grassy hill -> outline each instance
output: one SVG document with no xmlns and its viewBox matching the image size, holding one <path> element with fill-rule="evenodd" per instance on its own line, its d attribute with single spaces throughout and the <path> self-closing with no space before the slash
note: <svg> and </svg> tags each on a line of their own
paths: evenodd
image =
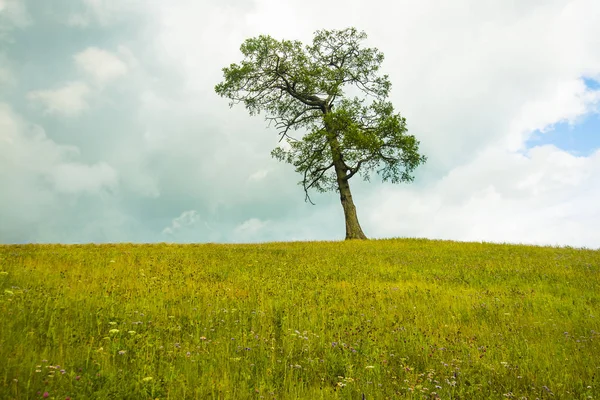
<svg viewBox="0 0 600 400">
<path fill-rule="evenodd" d="M 423 399 L 583 399 L 600 397 L 600 251 L 578 249 L 403 239 L 351 242 L 277 243 L 254 245 L 22 245 L 0 246 L 0 398 L 5 399 L 196 399 L 219 398 L 244 399 L 371 399 L 400 398 Z"/>
</svg>

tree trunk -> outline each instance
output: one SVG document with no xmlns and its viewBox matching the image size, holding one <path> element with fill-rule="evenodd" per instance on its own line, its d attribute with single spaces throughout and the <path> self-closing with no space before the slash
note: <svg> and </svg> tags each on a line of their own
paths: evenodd
<svg viewBox="0 0 600 400">
<path fill-rule="evenodd" d="M 366 235 L 363 232 L 358 220 L 355 206 L 352 197 L 348 180 L 346 178 L 346 172 L 342 167 L 341 174 L 338 171 L 338 165 L 335 166 L 341 203 L 344 211 L 346 230 L 346 240 L 353 239 L 367 239 Z"/>
<path fill-rule="evenodd" d="M 344 213 L 346 229 L 346 240 L 353 239 L 367 239 L 359 223 L 347 176 L 347 167 L 343 160 L 342 154 L 337 136 L 333 128 L 326 122 L 325 125 L 327 133 L 327 139 L 329 143 L 333 162 L 336 174 L 338 187 L 340 198 Z M 331 110 L 326 106 L 323 111 L 327 115 Z"/>
</svg>

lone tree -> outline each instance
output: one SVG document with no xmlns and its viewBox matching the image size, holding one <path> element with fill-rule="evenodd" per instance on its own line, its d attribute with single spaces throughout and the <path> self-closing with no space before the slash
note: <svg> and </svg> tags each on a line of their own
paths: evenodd
<svg viewBox="0 0 600 400">
<path fill-rule="evenodd" d="M 361 43 L 368 35 L 353 28 L 341 30 L 321 30 L 316 32 L 312 44 L 304 46 L 299 41 L 277 40 L 265 35 L 247 39 L 240 48 L 244 58 L 240 64 L 233 64 L 223 69 L 224 81 L 215 86 L 216 93 L 231 100 L 230 106 L 242 102 L 252 116 L 265 111 L 267 121 L 279 130 L 281 144 L 272 151 L 272 156 L 293 165 L 302 176 L 301 184 L 305 192 L 305 199 L 313 204 L 309 195 L 310 188 L 322 192 L 337 190 L 343 207 L 346 227 L 346 239 L 367 239 L 359 223 L 348 180 L 358 174 L 368 181 L 373 169 L 379 174 L 384 182 L 410 182 L 415 178 L 410 174 L 415 168 L 426 161 L 426 157 L 418 153 L 419 143 L 413 135 L 407 135 L 406 120 L 394 112 L 393 105 L 387 100 L 391 85 L 388 76 L 377 74 L 385 55 L 375 48 L 362 48 Z M 302 136 L 296 139 L 290 133 L 301 129 Z M 361 96 L 348 96 L 349 91 Z"/>
</svg>

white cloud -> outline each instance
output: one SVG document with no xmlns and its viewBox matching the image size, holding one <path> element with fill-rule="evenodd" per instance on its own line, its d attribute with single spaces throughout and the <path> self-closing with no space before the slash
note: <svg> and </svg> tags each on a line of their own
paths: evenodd
<svg viewBox="0 0 600 400">
<path fill-rule="evenodd" d="M 15 76 L 10 69 L 0 66 L 0 87 L 5 86 L 14 86 L 16 83 L 16 78 Z"/>
<path fill-rule="evenodd" d="M 58 144 L 49 138 L 41 127 L 29 124 L 13 111 L 11 107 L 5 103 L 0 103 L 0 142 L 4 142 L 0 148 L 1 168 L 8 176 L 13 176 L 13 181 L 33 179 L 50 184 L 29 188 L 35 190 L 43 187 L 56 193 L 95 193 L 104 188 L 113 189 L 117 186 L 118 173 L 104 161 L 92 165 L 75 161 L 81 155 L 77 147 Z"/>
<path fill-rule="evenodd" d="M 96 194 L 105 189 L 115 189 L 118 184 L 118 175 L 117 171 L 105 162 L 102 162 L 91 165 L 87 165 L 79 163 L 65 163 L 55 166 L 48 175 L 58 192 L 73 194 L 78 193 Z"/>
<path fill-rule="evenodd" d="M 600 90 L 588 89 L 582 79 L 574 79 L 569 81 L 565 80 L 542 92 L 539 97 L 522 105 L 519 113 L 515 116 L 509 129 L 509 133 L 506 137 L 508 148 L 515 151 L 523 148 L 526 139 L 530 137 L 531 133 L 537 130 L 544 132 L 551 130 L 556 123 L 567 122 L 572 125 L 576 124 L 581 117 L 598 110 L 597 106 L 600 101 Z"/>
<path fill-rule="evenodd" d="M 576 157 L 550 145 L 532 148 L 525 156 L 496 148 L 489 148 L 469 163 L 453 170 L 440 181 L 430 186 L 418 188 L 405 188 L 383 187 L 365 201 L 362 209 L 371 234 L 378 237 L 393 236 L 423 237 L 462 240 L 544 244 L 568 244 L 576 246 L 600 247 L 600 234 L 596 228 L 600 223 L 600 213 L 597 204 L 600 194 L 600 150 L 588 157 Z"/>
<path fill-rule="evenodd" d="M 44 108 L 45 113 L 50 114 L 56 114 L 68 116 L 76 116 L 88 108 L 88 98 L 92 92 L 88 85 L 83 82 L 76 81 L 68 83 L 61 87 L 56 89 L 42 90 L 32 91 L 27 94 L 27 98 L 31 101 L 40 103 Z"/>
<path fill-rule="evenodd" d="M 26 8 L 24 0 L 0 0 L 0 33 L 12 27 L 24 28 L 32 23 L 31 18 Z"/>
<path fill-rule="evenodd" d="M 234 232 L 238 237 L 244 238 L 250 238 L 255 239 L 256 235 L 260 234 L 262 230 L 270 224 L 270 221 L 263 221 L 257 218 L 250 218 L 242 223 L 235 227 Z"/>
<path fill-rule="evenodd" d="M 83 11 L 69 14 L 66 21 L 67 25 L 80 28 L 86 28 L 92 25 L 108 26 L 121 19 L 125 15 L 136 10 L 142 10 L 146 6 L 146 2 L 139 0 L 116 1 L 112 0 L 82 0 Z"/>
<path fill-rule="evenodd" d="M 0 241 L 27 240 L 35 240 L 43 234 L 46 241 L 54 241 L 64 237 L 62 233 L 48 225 L 57 216 L 76 203 L 80 194 L 98 195 L 108 189 L 113 190 L 117 182 L 117 173 L 107 163 L 88 164 L 78 161 L 81 157 L 78 147 L 59 144 L 49 138 L 41 127 L 29 123 L 13 111 L 10 105 L 0 102 L 0 185 L 2 192 L 0 199 Z M 114 221 L 103 221 L 109 225 Z M 71 236 L 70 241 L 76 240 Z"/>
<path fill-rule="evenodd" d="M 77 65 L 99 84 L 103 85 L 127 74 L 128 72 L 128 65 L 118 57 L 110 52 L 94 47 L 90 47 L 75 55 L 74 59 Z"/>
<path fill-rule="evenodd" d="M 268 175 L 270 171 L 268 170 L 270 169 L 260 169 L 256 171 L 249 175 L 248 180 L 249 181 L 261 181 L 265 179 Z"/>
<path fill-rule="evenodd" d="M 193 226 L 200 222 L 200 216 L 196 210 L 190 210 L 182 212 L 180 216 L 173 219 L 170 226 L 163 229 L 162 233 L 168 235 L 172 235 L 184 228 L 188 228 Z"/>
</svg>

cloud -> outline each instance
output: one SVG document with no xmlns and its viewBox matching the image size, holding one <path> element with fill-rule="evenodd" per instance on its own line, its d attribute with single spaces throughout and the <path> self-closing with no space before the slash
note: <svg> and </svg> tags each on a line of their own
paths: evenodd
<svg viewBox="0 0 600 400">
<path fill-rule="evenodd" d="M 117 172 L 108 164 L 102 161 L 93 164 L 80 161 L 81 155 L 78 147 L 59 144 L 52 140 L 41 127 L 27 122 L 6 103 L 0 103 L 0 186 L 3 192 L 0 201 L 0 242 L 39 241 L 48 241 L 65 240 L 70 241 L 87 240 L 83 237 L 77 237 L 77 231 L 83 231 L 77 218 L 81 218 L 87 213 L 104 214 L 106 210 L 98 210 L 97 198 L 109 194 L 102 201 L 103 205 L 110 203 L 109 192 L 117 189 L 118 179 Z M 114 219 L 94 222 L 97 227 L 104 224 L 113 232 L 117 232 Z M 88 231 L 87 241 L 92 240 L 99 231 Z M 116 217 L 119 211 L 108 213 Z M 121 214 L 120 220 L 127 220 Z M 78 204 L 82 204 L 82 209 L 78 209 Z"/>
<path fill-rule="evenodd" d="M 259 234 L 261 230 L 263 230 L 269 223 L 269 221 L 262 221 L 257 218 L 250 218 L 239 225 L 235 227 L 234 232 L 237 235 L 243 237 L 248 237 L 252 238 Z"/>
<path fill-rule="evenodd" d="M 32 22 L 31 18 L 26 8 L 25 3 L 21 0 L 0 0 L 0 38 L 3 33 L 12 29 L 13 28 L 23 28 L 30 25 Z"/>
<path fill-rule="evenodd" d="M 200 220 L 200 216 L 196 210 L 189 210 L 181 213 L 181 215 L 173 219 L 169 227 L 165 227 L 162 231 L 162 233 L 168 235 L 172 235 L 181 230 L 182 229 L 191 227 L 197 224 Z"/>
<path fill-rule="evenodd" d="M 97 87 L 93 88 L 85 81 L 71 81 L 55 89 L 50 89 L 30 91 L 26 96 L 31 102 L 42 104 L 45 114 L 50 114 L 66 116 L 77 116 L 89 108 L 90 98 L 95 97 L 103 90 L 105 85 L 129 73 L 129 65 L 116 55 L 108 51 L 95 47 L 89 47 L 74 55 L 73 59 L 76 64 Z M 123 46 L 118 46 L 119 54 L 131 63 L 135 63 L 135 59 L 129 50 Z"/>
<path fill-rule="evenodd" d="M 115 189 L 118 183 L 118 172 L 104 161 L 93 165 L 87 165 L 79 163 L 64 163 L 57 166 L 50 172 L 50 179 L 57 191 L 65 193 L 84 193 L 93 194 L 97 193 L 103 189 Z"/>
<path fill-rule="evenodd" d="M 523 104 L 520 110 L 514 117 L 506 139 L 508 148 L 515 151 L 523 148 L 526 140 L 530 138 L 532 133 L 536 131 L 544 132 L 553 129 L 554 125 L 563 122 L 575 125 L 582 117 L 592 113 L 598 112 L 598 104 L 600 100 L 600 90 L 593 90 L 587 87 L 582 78 L 570 80 L 565 80 L 554 85 L 537 98 Z"/>
<path fill-rule="evenodd" d="M 438 182 L 426 187 L 400 189 L 392 187 L 381 188 L 364 203 L 363 210 L 368 210 L 364 215 L 371 234 L 380 237 L 398 236 L 438 238 L 460 240 L 544 244 L 548 245 L 567 244 L 575 246 L 600 247 L 600 235 L 596 227 L 600 220 L 600 213 L 596 205 L 600 194 L 600 149 L 589 157 L 577 157 L 550 145 L 533 148 L 523 155 L 496 148 L 490 148 L 478 155 L 472 162 L 453 170 Z"/>
<path fill-rule="evenodd" d="M 66 20 L 67 25 L 79 28 L 86 28 L 93 25 L 105 27 L 120 21 L 129 13 L 143 9 L 146 5 L 144 1 L 138 0 L 117 1 L 109 0 L 81 0 L 81 10 L 78 12 L 71 12 Z"/>
<path fill-rule="evenodd" d="M 32 179 L 47 183 L 30 189 L 41 189 L 58 193 L 76 194 L 81 193 L 96 193 L 104 188 L 108 189 L 113 188 L 117 185 L 118 179 L 117 172 L 105 162 L 99 162 L 95 164 L 88 164 L 76 161 L 81 156 L 78 147 L 58 144 L 49 138 L 43 129 L 36 125 L 29 124 L 13 111 L 7 103 L 0 103 L 0 140 L 2 144 L 0 151 L 2 169 L 7 175 L 3 178 L 8 179 L 11 175 L 14 181 L 22 180 L 27 181 Z"/>
<path fill-rule="evenodd" d="M 115 55 L 105 50 L 100 49 L 96 47 L 90 47 L 75 55 L 74 59 L 77 65 L 99 84 L 103 85 L 127 74 L 128 72 L 128 68 L 127 64 Z"/>
<path fill-rule="evenodd" d="M 27 94 L 27 98 L 32 102 L 36 102 L 42 105 L 46 114 L 55 114 L 67 116 L 76 116 L 89 108 L 88 99 L 92 92 L 89 86 L 85 82 L 76 81 L 70 82 L 59 88 L 55 89 L 31 91 Z"/>
<path fill-rule="evenodd" d="M 10 69 L 0 66 L 0 86 L 13 86 L 16 82 L 16 78 L 15 76 Z"/>
<path fill-rule="evenodd" d="M 270 171 L 267 169 L 260 169 L 256 171 L 249 175 L 248 180 L 249 181 L 260 181 L 265 179 L 268 175 Z"/>
</svg>

